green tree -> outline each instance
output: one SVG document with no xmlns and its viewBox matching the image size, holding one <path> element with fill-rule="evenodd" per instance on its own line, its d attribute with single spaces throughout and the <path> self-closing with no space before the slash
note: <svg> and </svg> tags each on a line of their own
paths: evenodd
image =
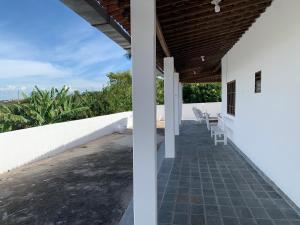
<svg viewBox="0 0 300 225">
<path fill-rule="evenodd" d="M 164 104 L 164 82 L 162 78 L 157 78 L 156 81 L 156 96 L 157 96 L 156 98 L 157 104 L 162 105 Z"/>
<path fill-rule="evenodd" d="M 197 103 L 216 102 L 220 102 L 221 100 L 221 83 L 199 83 L 195 84 L 184 84 L 183 87 L 183 97 L 184 103 Z"/>
<path fill-rule="evenodd" d="M 132 110 L 132 78 L 129 71 L 125 71 L 125 72 L 114 73 L 110 73 L 106 76 L 109 78 L 109 85 L 104 88 L 102 90 L 105 94 L 109 104 L 109 113 L 112 113 L 128 111 Z"/>
</svg>

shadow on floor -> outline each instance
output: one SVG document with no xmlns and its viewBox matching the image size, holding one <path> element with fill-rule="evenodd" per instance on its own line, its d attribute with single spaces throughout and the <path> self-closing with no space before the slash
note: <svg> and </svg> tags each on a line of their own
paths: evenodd
<svg viewBox="0 0 300 225">
<path fill-rule="evenodd" d="M 0 175 L 0 224 L 11 225 L 112 225 L 118 224 L 132 197 L 132 137 L 131 132 L 129 130 L 122 134 L 113 134 L 99 139 L 82 146 L 68 150 L 64 152 L 19 168 L 8 173 Z M 163 137 L 158 134 L 158 140 L 162 141 Z"/>
</svg>

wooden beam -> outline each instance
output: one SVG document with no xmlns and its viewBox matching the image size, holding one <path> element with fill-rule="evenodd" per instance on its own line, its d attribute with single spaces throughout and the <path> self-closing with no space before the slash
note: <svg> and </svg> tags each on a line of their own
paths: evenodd
<svg viewBox="0 0 300 225">
<path fill-rule="evenodd" d="M 221 82 L 221 75 L 213 75 L 213 76 L 201 78 L 202 77 L 189 78 L 191 79 L 180 78 L 180 82 L 183 83 L 206 83 L 217 82 Z"/>
<path fill-rule="evenodd" d="M 271 3 L 271 0 L 258 0 L 254 1 L 250 1 L 246 3 L 242 2 L 238 2 L 240 3 L 232 7 L 232 3 L 222 5 L 222 10 L 216 15 L 220 16 L 227 13 L 235 13 L 239 14 L 241 10 L 246 10 L 244 11 L 251 10 L 256 10 L 264 8 Z M 164 24 L 170 22 L 172 23 L 177 22 L 185 22 L 187 23 L 191 21 L 187 19 L 190 18 L 195 19 L 201 17 L 199 16 L 216 17 L 215 13 L 214 12 L 213 14 L 211 9 L 204 8 L 203 10 L 198 10 L 199 9 L 195 8 L 191 10 L 190 10 L 185 13 L 176 15 L 178 16 L 171 16 L 173 17 L 168 16 L 160 21 Z"/>
<path fill-rule="evenodd" d="M 164 52 L 166 56 L 167 57 L 171 57 L 171 54 L 165 40 L 161 27 L 158 17 L 156 17 L 156 35 Z"/>
<path fill-rule="evenodd" d="M 182 26 L 176 26 L 176 24 L 170 25 L 167 27 L 168 26 L 164 26 L 164 33 L 167 38 L 167 34 L 171 34 L 175 32 L 174 31 L 179 33 L 183 32 L 187 32 L 191 30 L 192 29 L 200 28 L 200 29 L 204 28 L 208 28 L 211 26 L 215 26 L 223 23 L 227 23 L 235 24 L 243 21 L 252 19 L 256 19 L 257 17 L 256 15 L 250 12 L 246 12 L 242 18 L 240 15 L 232 14 L 228 14 L 221 17 L 217 17 L 208 19 L 203 21 L 198 21 Z M 263 10 L 260 11 L 263 12 Z"/>
<path fill-rule="evenodd" d="M 244 19 L 240 21 L 238 23 L 228 22 L 219 24 L 221 23 L 218 23 L 213 25 L 197 27 L 195 28 L 185 29 L 187 30 L 182 31 L 177 35 L 173 35 L 169 37 L 168 35 L 164 35 L 173 41 L 177 39 L 192 37 L 199 36 L 199 34 L 201 35 L 206 34 L 210 32 L 212 33 L 219 32 L 226 30 L 228 30 L 227 31 L 235 28 L 235 29 L 246 25 L 247 26 L 251 25 L 255 20 L 255 18 L 250 18 L 252 19 Z M 202 37 L 205 38 L 205 36 Z"/>
<path fill-rule="evenodd" d="M 210 0 L 156 0 L 156 22 L 155 26 L 157 39 L 156 52 L 156 62 L 158 67 L 162 67 L 164 57 L 170 57 L 171 55 L 175 58 L 177 69 L 181 76 L 181 80 L 189 82 L 198 82 L 220 80 L 220 61 L 226 53 L 242 36 L 252 25 L 255 20 L 270 6 L 273 0 L 231 0 L 221 1 L 221 13 L 215 13 Z M 118 24 L 130 34 L 130 0 L 84 0 L 98 2 Z M 205 62 L 203 62 L 201 56 L 205 55 Z"/>
<path fill-rule="evenodd" d="M 172 40 L 169 45 L 170 47 L 173 51 L 172 52 L 176 49 L 183 48 L 185 49 L 191 45 L 195 45 L 193 46 L 196 47 L 200 45 L 204 45 L 200 47 L 202 47 L 211 42 L 213 42 L 210 44 L 214 44 L 214 41 L 227 41 L 229 37 L 230 38 L 236 38 L 238 34 L 247 30 L 249 28 L 245 25 L 244 27 L 234 28 L 233 26 L 232 30 L 227 29 L 220 29 L 220 31 L 216 31 L 215 33 L 211 33 L 207 32 L 208 33 L 200 34 L 196 33 L 195 36 L 190 36 L 185 39 L 186 43 L 183 43 L 179 41 L 181 39 Z"/>
</svg>

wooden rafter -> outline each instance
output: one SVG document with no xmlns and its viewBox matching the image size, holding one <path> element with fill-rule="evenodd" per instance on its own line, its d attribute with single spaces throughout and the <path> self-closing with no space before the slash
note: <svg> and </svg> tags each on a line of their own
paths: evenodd
<svg viewBox="0 0 300 225">
<path fill-rule="evenodd" d="M 156 34 L 160 44 L 164 52 L 167 57 L 170 57 L 171 55 L 170 51 L 166 43 L 166 41 L 164 35 L 162 31 L 158 17 L 156 17 Z"/>
<path fill-rule="evenodd" d="M 221 59 L 253 24 L 272 2 L 272 0 L 224 0 L 220 3 L 221 9 L 221 13 L 215 13 L 210 0 L 157 0 L 157 21 L 156 23 L 157 39 L 160 45 L 157 45 L 157 65 L 162 68 L 164 56 L 174 56 L 176 68 L 180 75 L 181 82 L 197 82 L 220 81 L 221 77 Z M 130 34 L 130 0 L 93 0 L 98 2 L 108 13 L 118 23 Z M 204 63 L 201 56 L 205 56 Z"/>
</svg>

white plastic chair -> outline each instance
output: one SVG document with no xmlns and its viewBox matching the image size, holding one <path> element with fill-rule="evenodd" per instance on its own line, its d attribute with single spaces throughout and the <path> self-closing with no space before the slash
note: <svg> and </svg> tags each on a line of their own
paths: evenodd
<svg viewBox="0 0 300 225">
<path fill-rule="evenodd" d="M 196 108 L 194 106 L 193 109 L 192 109 L 194 113 L 197 120 L 197 122 L 198 120 L 201 124 L 204 119 L 204 116 L 202 112 L 200 112 L 202 111 Z"/>
<path fill-rule="evenodd" d="M 217 122 L 212 122 L 214 121 L 210 120 L 209 115 L 208 113 L 205 113 L 205 117 L 207 128 L 210 132 L 211 128 L 212 127 L 217 126 Z"/>
<path fill-rule="evenodd" d="M 215 145 L 217 145 L 219 143 L 224 143 L 224 145 L 227 145 L 227 135 L 225 127 L 225 124 L 221 116 L 218 116 L 218 124 L 216 126 L 212 126 L 211 129 L 211 136 L 212 138 L 213 136 Z"/>
</svg>

